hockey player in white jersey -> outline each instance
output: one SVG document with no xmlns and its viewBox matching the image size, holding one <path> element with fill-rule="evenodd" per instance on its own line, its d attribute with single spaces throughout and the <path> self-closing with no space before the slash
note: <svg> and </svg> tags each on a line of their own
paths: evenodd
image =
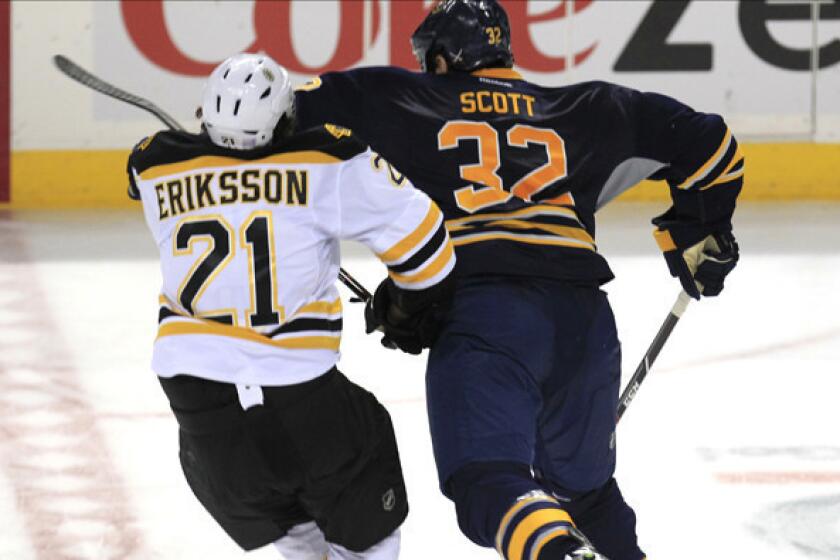
<svg viewBox="0 0 840 560">
<path fill-rule="evenodd" d="M 267 56 L 244 54 L 229 58 L 212 73 L 203 92 L 201 135 L 166 130 L 139 142 L 128 160 L 130 194 L 142 200 L 146 221 L 160 250 L 163 283 L 153 365 L 180 426 L 180 459 L 186 479 L 198 499 L 232 539 L 247 551 L 271 543 L 289 560 L 355 559 L 384 560 L 398 557 L 399 527 L 407 513 L 407 500 L 393 431 L 387 411 L 371 394 L 349 381 L 336 369 L 341 331 L 341 302 L 335 284 L 339 268 L 339 239 L 351 239 L 365 244 L 389 267 L 389 279 L 377 293 L 377 313 L 387 335 L 400 347 L 419 350 L 435 338 L 436 311 L 449 294 L 455 256 L 438 207 L 349 131 L 329 125 L 290 136 L 293 99 L 287 72 Z"/>
</svg>

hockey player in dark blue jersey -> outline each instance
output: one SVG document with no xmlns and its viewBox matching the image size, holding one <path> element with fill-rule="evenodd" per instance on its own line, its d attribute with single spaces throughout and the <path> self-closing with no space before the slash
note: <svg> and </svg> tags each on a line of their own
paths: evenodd
<svg viewBox="0 0 840 560">
<path fill-rule="evenodd" d="M 387 67 L 326 73 L 297 91 L 297 126 L 304 128 L 327 121 L 353 129 L 439 205 L 456 248 L 458 284 L 454 299 L 440 324 L 403 325 L 389 312 L 387 280 L 377 291 L 371 315 L 399 335 L 405 348 L 414 328 L 422 345 L 432 341 L 427 370 L 428 413 L 441 490 L 455 502 L 460 528 L 474 543 L 495 547 L 507 560 L 532 560 L 603 557 L 613 560 L 640 560 L 645 556 L 637 544 L 634 513 L 624 500 L 613 477 L 615 466 L 615 418 L 620 376 L 620 353 L 613 315 L 601 285 L 614 277 L 595 243 L 595 211 L 644 178 L 668 181 L 673 205 L 652 222 L 670 271 L 693 298 L 718 295 L 739 257 L 730 222 L 743 179 L 744 160 L 736 140 L 719 116 L 697 112 L 672 98 L 599 81 L 549 89 L 527 82 L 514 70 L 507 16 L 495 0 L 445 0 L 437 5 L 413 35 L 412 42 L 424 73 Z M 432 225 L 418 235 L 433 235 Z"/>
</svg>

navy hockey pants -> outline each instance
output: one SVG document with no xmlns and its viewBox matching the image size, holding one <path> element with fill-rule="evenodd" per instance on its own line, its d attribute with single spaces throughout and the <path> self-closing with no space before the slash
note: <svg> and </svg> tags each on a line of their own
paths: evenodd
<svg viewBox="0 0 840 560">
<path fill-rule="evenodd" d="M 427 371 L 427 398 L 431 433 L 441 489 L 456 502 L 460 524 L 466 535 L 479 544 L 492 545 L 494 513 L 480 510 L 498 510 L 498 519 L 516 498 L 534 488 L 576 498 L 611 486 L 615 463 L 615 425 L 620 376 L 620 349 L 613 316 L 605 293 L 594 287 L 573 285 L 550 279 L 499 277 L 461 280 L 439 337 L 431 351 Z M 620 547 L 633 551 L 624 557 L 640 559 L 635 541 L 635 517 L 615 487 L 605 505 L 628 539 Z M 457 503 L 470 492 L 452 486 L 452 477 L 458 472 L 455 483 L 469 485 L 471 478 L 491 493 L 496 486 L 499 496 L 495 503 L 484 491 L 478 507 Z M 495 465 L 520 465 L 519 472 L 487 473 Z"/>
</svg>

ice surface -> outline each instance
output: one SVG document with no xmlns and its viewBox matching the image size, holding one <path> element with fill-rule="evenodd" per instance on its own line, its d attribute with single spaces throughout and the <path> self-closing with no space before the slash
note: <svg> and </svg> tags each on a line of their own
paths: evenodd
<svg viewBox="0 0 840 560">
<path fill-rule="evenodd" d="M 718 557 L 771 560 L 840 559 L 840 408 L 836 405 L 840 384 L 840 205 L 747 205 L 739 210 L 735 226 L 743 257 L 721 297 L 691 304 L 619 427 L 619 482 L 638 515 L 640 540 L 652 560 L 709 559 L 708 543 L 716 543 Z M 176 424 L 148 365 L 155 331 L 159 280 L 155 249 L 138 212 L 5 212 L 0 215 L 0 559 L 170 559 L 277 558 L 270 547 L 245 556 L 216 526 L 187 489 L 177 461 Z M 361 306 L 346 304 L 341 370 L 378 395 L 394 416 L 412 509 L 403 531 L 403 559 L 491 559 L 496 553 L 471 545 L 458 531 L 452 506 L 438 493 L 425 415 L 423 360 L 383 350 L 375 338 L 363 336 Z M 623 346 L 625 375 L 630 374 L 679 292 L 650 236 L 649 218 L 663 209 L 654 205 L 617 204 L 599 214 L 598 241 L 618 277 L 606 287 L 614 307 Z M 371 289 L 383 273 L 383 267 L 354 245 L 345 250 L 344 267 Z"/>
</svg>

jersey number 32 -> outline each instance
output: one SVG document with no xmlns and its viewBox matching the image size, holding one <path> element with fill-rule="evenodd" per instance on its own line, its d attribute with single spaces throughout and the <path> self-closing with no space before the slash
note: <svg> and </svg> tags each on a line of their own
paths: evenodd
<svg viewBox="0 0 840 560">
<path fill-rule="evenodd" d="M 466 181 L 485 185 L 477 188 L 473 185 L 456 190 L 454 194 L 458 207 L 467 212 L 474 213 L 494 205 L 506 202 L 514 196 L 529 201 L 544 189 L 567 176 L 565 142 L 554 130 L 518 124 L 509 129 L 506 134 L 507 145 L 524 149 L 535 144 L 546 148 L 547 162 L 524 176 L 509 188 L 505 188 L 502 178 L 498 174 L 501 163 L 499 132 L 486 122 L 454 120 L 446 123 L 438 133 L 438 149 L 443 150 L 456 148 L 464 140 L 477 140 L 479 163 L 460 165 L 460 176 Z M 567 193 L 557 198 L 540 202 L 558 204 L 572 204 L 571 198 Z"/>
</svg>

